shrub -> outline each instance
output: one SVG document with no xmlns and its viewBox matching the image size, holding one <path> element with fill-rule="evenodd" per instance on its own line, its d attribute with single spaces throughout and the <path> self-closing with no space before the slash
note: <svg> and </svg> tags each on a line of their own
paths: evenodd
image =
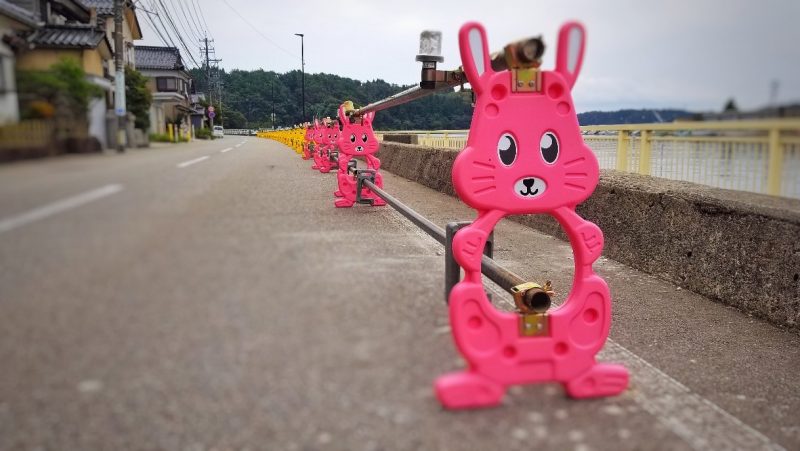
<svg viewBox="0 0 800 451">
<path fill-rule="evenodd" d="M 213 139 L 212 133 L 210 129 L 206 128 L 200 128 L 195 131 L 195 135 L 196 139 L 201 139 L 206 140 Z"/>
<path fill-rule="evenodd" d="M 164 134 L 154 133 L 149 135 L 150 141 L 153 142 L 172 142 L 171 138 L 170 138 L 169 134 L 163 133 Z"/>
<path fill-rule="evenodd" d="M 42 108 L 43 102 L 52 105 L 55 114 L 63 117 L 76 118 L 83 118 L 87 114 L 89 102 L 94 98 L 102 97 L 104 90 L 86 79 L 86 74 L 78 61 L 71 58 L 65 58 L 51 66 L 48 70 L 40 71 L 18 71 L 17 76 L 18 89 L 22 103 L 27 104 L 23 109 L 24 115 L 28 114 L 32 117 L 46 116 L 52 113 Z"/>
<path fill-rule="evenodd" d="M 150 126 L 150 119 L 149 112 L 152 102 L 152 94 L 147 86 L 148 78 L 136 70 L 126 66 L 125 71 L 126 95 L 126 106 L 127 110 L 135 115 L 135 127 L 147 131 Z"/>
</svg>

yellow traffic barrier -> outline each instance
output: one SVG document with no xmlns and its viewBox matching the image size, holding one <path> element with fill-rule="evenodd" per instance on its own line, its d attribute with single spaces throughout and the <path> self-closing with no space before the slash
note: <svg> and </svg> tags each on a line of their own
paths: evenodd
<svg viewBox="0 0 800 451">
<path fill-rule="evenodd" d="M 306 130 L 308 125 L 304 125 L 281 130 L 263 131 L 257 133 L 257 136 L 261 138 L 271 139 L 281 143 L 289 147 L 298 154 L 302 155 L 305 140 Z"/>
</svg>

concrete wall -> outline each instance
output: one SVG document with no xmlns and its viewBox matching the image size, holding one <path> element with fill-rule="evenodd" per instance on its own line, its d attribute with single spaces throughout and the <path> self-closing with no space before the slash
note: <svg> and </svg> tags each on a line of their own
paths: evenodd
<svg viewBox="0 0 800 451">
<path fill-rule="evenodd" d="M 720 302 L 794 330 L 800 330 L 800 201 L 712 188 L 694 184 L 605 170 L 594 195 L 577 209 L 580 214 L 600 226 L 606 238 L 604 255 Z M 403 144 L 383 142 L 379 155 L 383 169 L 448 194 L 454 195 L 450 174 L 452 164 L 457 152 Z M 565 235 L 549 216 L 518 216 L 513 219 L 565 240 Z"/>
</svg>

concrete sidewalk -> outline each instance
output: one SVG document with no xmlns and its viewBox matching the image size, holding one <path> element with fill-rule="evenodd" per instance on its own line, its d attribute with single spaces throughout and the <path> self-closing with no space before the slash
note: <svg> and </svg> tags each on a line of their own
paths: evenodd
<svg viewBox="0 0 800 451">
<path fill-rule="evenodd" d="M 569 400 L 557 384 L 513 388 L 500 409 L 454 413 L 442 410 L 432 394 L 434 377 L 463 365 L 451 341 L 443 295 L 443 249 L 389 207 L 333 208 L 334 175 L 315 172 L 292 151 L 272 141 L 250 139 L 243 147 L 180 170 L 179 161 L 202 156 L 203 150 L 144 161 L 147 177 L 118 169 L 81 174 L 81 182 L 122 183 L 126 189 L 115 197 L 0 235 L 0 449 L 333 449 L 337 450 L 578 449 L 797 449 L 800 445 L 799 337 L 603 258 L 597 266 L 615 294 L 612 338 L 600 358 L 625 363 L 632 372 L 631 388 L 620 397 L 588 401 Z M 496 260 L 532 280 L 551 279 L 563 299 L 571 283 L 571 253 L 566 243 L 506 220 L 497 228 Z M 386 173 L 385 189 L 440 225 L 473 216 L 458 200 Z M 18 193 L 14 207 L 46 199 L 47 187 L 30 185 Z M 71 186 L 66 181 L 50 180 L 55 187 Z"/>
</svg>

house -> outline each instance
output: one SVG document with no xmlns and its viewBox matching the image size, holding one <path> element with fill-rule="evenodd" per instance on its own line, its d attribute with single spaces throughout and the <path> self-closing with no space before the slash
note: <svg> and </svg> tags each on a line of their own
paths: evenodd
<svg viewBox="0 0 800 451">
<path fill-rule="evenodd" d="M 103 147 L 108 147 L 116 140 L 117 121 L 114 111 L 114 49 L 112 35 L 114 30 L 113 13 L 113 0 L 0 0 L 14 4 L 34 17 L 38 24 L 30 30 L 17 33 L 17 39 L 23 39 L 27 43 L 16 51 L 16 66 L 18 70 L 45 70 L 63 58 L 69 57 L 79 61 L 91 82 L 103 89 L 105 96 L 92 102 L 88 112 L 89 134 L 97 138 Z M 123 21 L 123 41 L 127 49 L 133 49 L 133 41 L 143 38 L 134 7 L 131 2 L 125 2 Z M 126 55 L 126 59 L 133 62 L 133 55 Z"/>
<path fill-rule="evenodd" d="M 124 47 L 123 60 L 126 65 L 135 68 L 135 50 L 134 41 L 143 39 L 142 33 L 135 7 L 132 2 L 126 2 L 123 11 L 123 39 Z M 115 51 L 113 34 L 115 26 L 114 21 L 114 0 L 80 0 L 86 6 L 95 9 L 98 27 L 105 31 L 107 38 L 112 45 L 112 51 Z"/>
<path fill-rule="evenodd" d="M 206 107 L 203 105 L 207 102 L 205 94 L 201 93 L 194 93 L 190 95 L 190 108 L 194 111 L 191 115 L 191 126 L 194 130 L 198 130 L 202 128 L 207 128 L 209 125 L 206 116 Z"/>
<path fill-rule="evenodd" d="M 17 37 L 18 33 L 28 32 L 39 26 L 36 18 L 32 13 L 20 7 L 5 0 L 0 0 L 0 125 L 19 122 L 19 104 L 16 89 L 15 71 L 16 63 L 15 55 L 19 47 L 26 45 L 25 41 Z"/>
<path fill-rule="evenodd" d="M 197 113 L 192 107 L 190 95 L 192 80 L 183 63 L 179 50 L 173 47 L 141 46 L 135 46 L 136 69 L 149 78 L 148 86 L 153 94 L 153 101 L 150 111 L 151 133 L 157 133 L 162 134 L 167 132 L 167 124 L 177 124 L 185 132 L 191 127 L 190 116 Z"/>
</svg>

